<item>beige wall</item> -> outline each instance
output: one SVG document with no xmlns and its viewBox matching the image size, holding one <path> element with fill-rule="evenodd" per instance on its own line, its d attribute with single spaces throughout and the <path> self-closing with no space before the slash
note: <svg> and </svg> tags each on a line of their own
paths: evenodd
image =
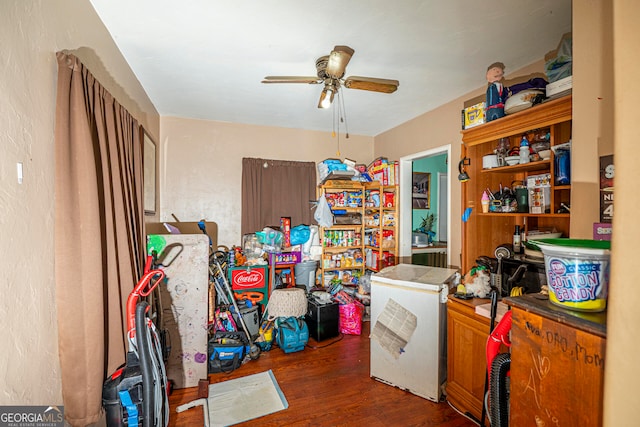
<svg viewBox="0 0 640 427">
<path fill-rule="evenodd" d="M 162 117 L 161 122 L 161 175 L 160 179 L 161 197 L 161 221 L 172 221 L 172 213 L 181 221 L 196 221 L 204 219 L 218 223 L 218 244 L 229 246 L 241 244 L 240 222 L 242 157 L 318 162 L 328 158 L 348 158 L 367 165 L 373 158 L 373 138 L 353 135 L 346 139 L 340 134 L 340 155 L 337 154 L 338 138 L 331 137 L 331 133 L 260 126 L 241 125 L 229 123 L 168 117 Z M 282 191 L 287 191 L 287 184 L 282 182 Z"/>
<path fill-rule="evenodd" d="M 612 11 L 611 1 L 597 0 L 588 2 L 580 2 L 580 7 L 573 5 L 573 42 L 574 46 L 573 83 L 572 178 L 572 211 L 581 213 L 571 217 L 571 235 L 575 238 L 592 238 L 592 224 L 599 221 L 599 156 L 613 153 L 613 96 L 612 27 L 611 23 Z"/>
<path fill-rule="evenodd" d="M 640 65 L 637 49 L 640 44 L 640 32 L 637 18 L 640 14 L 640 3 L 634 0 L 613 0 L 613 48 L 611 53 L 614 58 L 615 103 L 610 103 L 615 109 L 614 114 L 615 146 L 614 150 L 615 172 L 615 215 L 613 235 L 611 282 L 607 314 L 608 318 L 605 379 L 605 410 L 604 425 L 610 427 L 629 427 L 638 425 L 640 406 L 638 387 L 640 383 L 640 365 L 637 358 L 640 353 L 640 294 L 638 290 L 638 243 L 640 239 L 640 227 L 638 223 L 640 208 L 640 197 L 638 191 L 640 172 L 638 165 L 638 134 L 637 101 L 640 94 L 640 84 L 635 71 Z"/>
<path fill-rule="evenodd" d="M 2 185 L 0 192 L 0 266 L 0 344 L 0 405 L 19 404 L 35 404 L 46 405 L 62 403 L 58 354 L 54 275 L 54 131 L 57 67 L 55 52 L 64 49 L 72 50 L 129 111 L 146 125 L 152 134 L 159 135 L 159 116 L 94 12 L 88 0 L 45 0 L 41 1 L 3 0 L 0 4 L 0 95 L 0 181 Z M 16 165 L 23 162 L 24 177 L 22 185 L 17 182 Z"/>
<path fill-rule="evenodd" d="M 484 98 L 486 80 L 484 78 L 486 70 L 477 70 L 479 89 L 464 95 L 454 100 L 375 137 L 375 146 L 374 157 L 383 156 L 396 160 L 406 156 L 451 144 L 451 159 L 449 159 L 449 167 L 451 171 L 451 211 L 449 217 L 451 232 L 449 239 L 450 261 L 452 266 L 461 267 L 461 184 L 457 179 L 458 173 L 457 167 L 461 156 L 461 134 L 460 113 L 466 101 L 479 96 Z M 529 78 L 533 75 L 544 71 L 544 62 L 540 60 L 533 64 L 514 71 L 506 69 L 505 80 L 510 81 L 521 81 Z M 556 47 L 550 46 L 549 51 Z"/>
</svg>

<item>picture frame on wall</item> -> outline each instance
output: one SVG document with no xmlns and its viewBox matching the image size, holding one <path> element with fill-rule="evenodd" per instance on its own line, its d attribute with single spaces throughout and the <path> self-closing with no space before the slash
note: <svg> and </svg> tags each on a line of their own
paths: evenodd
<svg viewBox="0 0 640 427">
<path fill-rule="evenodd" d="M 143 202 L 145 215 L 155 215 L 156 211 L 156 181 L 157 177 L 156 168 L 157 161 L 156 152 L 156 146 L 150 135 L 142 127 L 143 149 L 143 173 L 144 193 Z"/>
<path fill-rule="evenodd" d="M 421 172 L 413 172 L 412 177 L 412 207 L 415 209 L 430 209 L 430 193 L 431 173 Z"/>
</svg>

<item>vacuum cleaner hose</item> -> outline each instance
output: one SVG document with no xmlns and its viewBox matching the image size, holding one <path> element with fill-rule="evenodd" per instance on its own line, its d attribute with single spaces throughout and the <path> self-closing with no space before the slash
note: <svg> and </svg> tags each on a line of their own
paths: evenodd
<svg viewBox="0 0 640 427">
<path fill-rule="evenodd" d="M 501 353 L 496 356 L 492 362 L 490 384 L 489 407 L 490 422 L 492 427 L 507 427 L 509 418 L 509 380 L 508 373 L 510 369 L 511 358 L 510 353 Z"/>
<path fill-rule="evenodd" d="M 135 313 L 136 339 L 142 374 L 142 392 L 143 396 L 142 405 L 143 408 L 142 413 L 143 427 L 155 427 L 155 406 L 153 366 L 152 356 L 150 353 L 150 335 L 146 323 L 146 311 L 149 305 L 145 300 L 137 304 Z"/>
</svg>

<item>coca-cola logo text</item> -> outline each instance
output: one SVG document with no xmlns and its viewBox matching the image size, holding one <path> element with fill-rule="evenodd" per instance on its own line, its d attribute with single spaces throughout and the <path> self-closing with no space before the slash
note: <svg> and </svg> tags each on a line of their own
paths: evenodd
<svg viewBox="0 0 640 427">
<path fill-rule="evenodd" d="M 247 270 L 234 273 L 233 278 L 233 286 L 236 287 L 245 287 L 243 288 L 255 287 L 264 283 L 264 273 L 260 270 L 257 269 L 253 270 Z"/>
</svg>

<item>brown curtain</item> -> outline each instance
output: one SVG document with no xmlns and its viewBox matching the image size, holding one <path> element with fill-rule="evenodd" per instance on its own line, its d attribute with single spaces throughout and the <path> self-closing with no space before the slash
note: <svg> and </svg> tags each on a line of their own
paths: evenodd
<svg viewBox="0 0 640 427">
<path fill-rule="evenodd" d="M 72 426 L 82 426 L 97 422 L 101 414 L 101 396 L 103 380 L 125 361 L 126 345 L 125 305 L 127 296 L 142 273 L 145 249 L 142 197 L 142 150 L 138 123 L 100 84 L 74 55 L 58 52 L 58 73 L 55 140 L 55 275 L 62 391 L 66 419 Z"/>
<path fill-rule="evenodd" d="M 280 217 L 290 217 L 292 226 L 303 224 L 311 225 L 313 220 L 312 206 L 311 201 L 316 201 L 316 165 L 312 162 L 303 162 L 272 160 L 253 158 L 243 158 L 242 175 L 242 218 L 241 231 L 243 235 L 261 230 L 266 226 L 280 226 Z"/>
</svg>

